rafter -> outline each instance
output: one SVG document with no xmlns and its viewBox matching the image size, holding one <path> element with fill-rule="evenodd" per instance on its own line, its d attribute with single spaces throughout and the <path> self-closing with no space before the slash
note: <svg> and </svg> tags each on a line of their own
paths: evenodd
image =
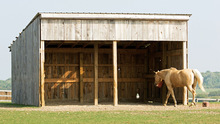
<svg viewBox="0 0 220 124">
<path fill-rule="evenodd" d="M 57 46 L 59 48 L 65 43 L 63 42 L 61 43 Z"/>
<path fill-rule="evenodd" d="M 134 42 L 130 42 L 122 47 L 124 48 L 125 49 L 133 43 Z"/>
<path fill-rule="evenodd" d="M 144 45 L 146 43 L 144 42 L 140 43 L 136 46 L 136 50 L 137 49 Z"/>
</svg>

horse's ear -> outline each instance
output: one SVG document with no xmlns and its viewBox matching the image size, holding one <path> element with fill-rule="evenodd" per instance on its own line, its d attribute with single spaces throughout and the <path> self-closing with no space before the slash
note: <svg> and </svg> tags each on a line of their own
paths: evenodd
<svg viewBox="0 0 220 124">
<path fill-rule="evenodd" d="M 156 72 L 154 70 L 154 72 L 156 75 L 159 71 Z"/>
</svg>

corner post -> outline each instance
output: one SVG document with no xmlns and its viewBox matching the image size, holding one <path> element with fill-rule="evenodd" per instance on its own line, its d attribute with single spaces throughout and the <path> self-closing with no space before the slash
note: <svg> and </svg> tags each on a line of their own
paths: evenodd
<svg viewBox="0 0 220 124">
<path fill-rule="evenodd" d="M 186 41 L 183 41 L 182 46 L 182 48 L 183 52 L 182 50 L 183 56 L 183 60 L 182 58 L 183 62 L 182 61 L 183 65 L 183 69 L 186 69 L 187 67 L 186 63 L 187 64 L 186 60 L 187 62 L 186 55 L 186 50 L 187 48 Z M 188 101 L 188 97 L 187 88 L 186 86 L 184 87 L 183 88 L 183 105 L 187 105 Z"/>
<path fill-rule="evenodd" d="M 167 62 L 166 49 L 166 44 L 164 41 L 162 44 L 163 50 L 162 63 L 163 70 L 164 69 L 168 68 L 167 67 Z M 163 83 L 162 90 L 162 102 L 164 105 L 166 98 L 166 96 L 167 88 L 165 83 Z"/>
<path fill-rule="evenodd" d="M 94 44 L 94 89 L 95 87 L 94 92 L 95 90 L 94 95 L 94 105 L 98 105 L 98 44 Z"/>
<path fill-rule="evenodd" d="M 113 41 L 113 93 L 114 95 L 113 96 L 114 106 L 117 106 L 118 104 L 118 87 L 117 86 L 118 82 L 117 75 L 117 41 Z"/>
<path fill-rule="evenodd" d="M 45 55 L 45 41 L 41 41 L 41 45 L 40 56 L 41 54 L 40 63 L 41 63 L 40 66 L 41 64 L 40 70 L 41 68 L 40 72 L 41 70 L 40 76 L 41 74 L 40 78 L 41 77 L 40 89 L 41 93 L 40 91 L 41 101 L 41 105 L 42 107 L 45 106 L 45 100 L 44 96 L 45 92 L 44 89 L 45 79 L 44 81 L 45 77 L 44 69 Z"/>
</svg>

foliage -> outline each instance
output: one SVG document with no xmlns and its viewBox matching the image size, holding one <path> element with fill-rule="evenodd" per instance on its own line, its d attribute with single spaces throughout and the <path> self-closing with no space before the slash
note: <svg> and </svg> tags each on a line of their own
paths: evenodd
<svg viewBox="0 0 220 124">
<path fill-rule="evenodd" d="M 208 71 L 204 73 L 202 73 L 202 75 L 204 78 L 204 87 L 207 88 L 220 88 L 220 72 L 212 72 Z"/>
<path fill-rule="evenodd" d="M 0 90 L 11 90 L 11 78 L 8 79 L 4 81 L 5 80 L 0 80 Z"/>
<path fill-rule="evenodd" d="M 207 98 L 208 96 L 208 94 L 204 93 L 202 94 L 198 94 L 197 93 L 196 98 Z"/>
<path fill-rule="evenodd" d="M 216 91 L 213 91 L 209 93 L 209 96 L 220 96 L 220 90 Z"/>
</svg>

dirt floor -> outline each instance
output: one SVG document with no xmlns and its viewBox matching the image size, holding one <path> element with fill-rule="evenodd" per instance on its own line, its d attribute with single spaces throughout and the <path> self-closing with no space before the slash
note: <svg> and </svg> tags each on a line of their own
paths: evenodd
<svg viewBox="0 0 220 124">
<path fill-rule="evenodd" d="M 220 104 L 217 104 L 213 103 L 208 106 L 210 107 L 202 107 L 202 103 L 199 103 L 195 106 L 191 107 L 182 105 L 178 105 L 177 107 L 174 107 L 173 104 L 167 105 L 168 106 L 164 106 L 161 104 L 139 104 L 135 103 L 129 104 L 131 103 L 127 103 L 123 104 L 119 104 L 118 106 L 114 106 L 111 104 L 99 104 L 98 106 L 90 105 L 91 104 L 85 105 L 60 105 L 54 104 L 48 105 L 44 107 L 0 107 L 0 109 L 8 110 L 27 111 L 160 111 L 181 110 L 192 110 L 211 109 L 220 109 Z"/>
</svg>

